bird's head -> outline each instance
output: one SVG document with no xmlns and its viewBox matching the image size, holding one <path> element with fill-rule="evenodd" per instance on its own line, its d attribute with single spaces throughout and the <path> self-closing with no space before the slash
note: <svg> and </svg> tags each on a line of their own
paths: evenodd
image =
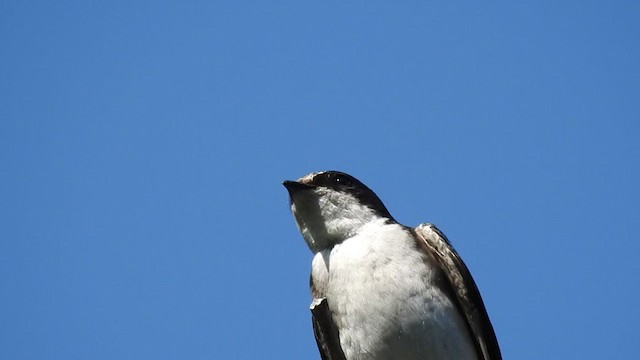
<svg viewBox="0 0 640 360">
<path fill-rule="evenodd" d="M 348 174 L 336 171 L 324 171 L 309 174 L 295 181 L 284 181 L 283 185 L 287 188 L 290 196 L 291 209 L 299 229 L 308 245 L 314 253 L 330 247 L 358 233 L 362 227 L 372 221 L 380 219 L 393 220 L 387 209 L 375 193 L 360 181 Z"/>
</svg>

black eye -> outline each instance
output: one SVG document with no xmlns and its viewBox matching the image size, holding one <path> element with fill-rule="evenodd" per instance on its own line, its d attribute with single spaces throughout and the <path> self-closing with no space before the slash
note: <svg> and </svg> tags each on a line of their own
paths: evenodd
<svg viewBox="0 0 640 360">
<path fill-rule="evenodd" d="M 351 180 L 347 177 L 343 175 L 339 174 L 335 176 L 333 180 L 335 184 L 340 185 L 347 187 L 351 187 L 353 184 Z"/>
</svg>

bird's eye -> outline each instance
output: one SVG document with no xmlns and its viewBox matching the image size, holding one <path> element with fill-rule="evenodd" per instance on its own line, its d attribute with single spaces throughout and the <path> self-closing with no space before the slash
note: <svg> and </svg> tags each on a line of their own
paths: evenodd
<svg viewBox="0 0 640 360">
<path fill-rule="evenodd" d="M 352 186 L 352 182 L 350 179 L 343 175 L 336 175 L 333 180 L 337 184 L 348 187 Z"/>
</svg>

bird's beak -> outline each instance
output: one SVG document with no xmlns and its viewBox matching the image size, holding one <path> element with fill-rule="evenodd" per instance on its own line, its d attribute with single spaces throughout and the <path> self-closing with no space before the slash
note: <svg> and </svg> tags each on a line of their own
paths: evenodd
<svg viewBox="0 0 640 360">
<path fill-rule="evenodd" d="M 307 184 L 297 181 L 293 181 L 287 180 L 283 182 L 284 187 L 285 186 L 291 196 L 292 195 L 299 191 L 305 190 L 309 190 L 315 188 L 315 187 L 316 186 Z"/>
</svg>

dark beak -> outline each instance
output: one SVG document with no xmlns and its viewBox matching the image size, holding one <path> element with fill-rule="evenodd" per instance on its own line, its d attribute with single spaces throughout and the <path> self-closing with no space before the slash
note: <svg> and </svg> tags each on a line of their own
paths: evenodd
<svg viewBox="0 0 640 360">
<path fill-rule="evenodd" d="M 285 180 L 283 184 L 289 192 L 290 196 L 299 191 L 312 189 L 316 187 L 315 186 L 302 183 L 301 182 Z"/>
</svg>

